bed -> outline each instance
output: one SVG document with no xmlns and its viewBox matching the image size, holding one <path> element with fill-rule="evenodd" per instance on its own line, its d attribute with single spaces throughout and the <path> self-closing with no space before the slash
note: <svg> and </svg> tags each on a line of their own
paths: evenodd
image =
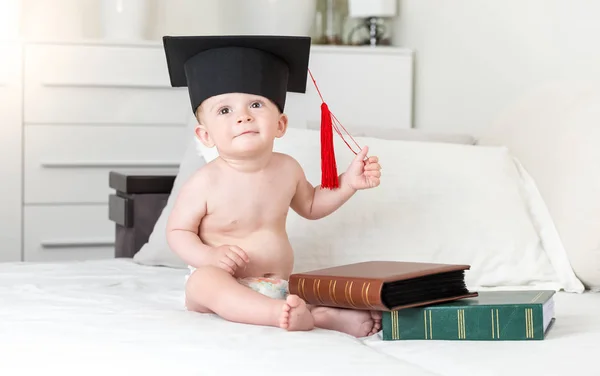
<svg viewBox="0 0 600 376">
<path fill-rule="evenodd" d="M 511 129 L 513 137 L 480 138 L 477 145 L 421 140 L 397 140 L 357 137 L 358 141 L 378 151 L 383 161 L 403 161 L 392 168 L 382 162 L 387 183 L 375 192 L 361 194 L 329 218 L 316 222 L 303 221 L 290 214 L 288 233 L 297 251 L 297 266 L 303 269 L 377 258 L 429 261 L 468 261 L 473 267 L 468 281 L 475 289 L 498 288 L 541 288 L 556 289 L 556 321 L 544 341 L 486 342 L 454 341 L 382 341 L 380 334 L 358 339 L 337 332 L 321 330 L 291 333 L 279 329 L 229 323 L 213 315 L 188 312 L 183 307 L 183 288 L 187 269 L 164 250 L 164 221 L 175 194 L 190 172 L 215 156 L 191 144 L 177 174 L 140 174 L 133 171 L 113 171 L 108 179 L 111 188 L 109 218 L 115 223 L 115 250 L 114 259 L 45 263 L 0 263 L 0 375 L 48 373 L 117 375 L 156 374 L 228 375 L 232 374 L 339 375 L 486 375 L 598 375 L 597 358 L 600 339 L 600 286 L 597 249 L 572 240 L 586 238 L 589 244 L 600 244 L 600 233 L 582 225 L 600 223 L 593 211 L 584 212 L 591 217 L 573 216 L 560 205 L 575 209 L 573 193 L 560 184 L 566 173 L 575 187 L 595 186 L 587 172 L 560 164 L 540 172 L 541 157 L 523 144 L 544 146 L 532 130 L 537 123 L 548 141 L 553 120 L 525 114 L 523 108 L 542 114 L 531 102 L 498 124 L 502 130 Z M 292 130 L 275 148 L 294 155 L 306 169 L 309 180 L 318 181 L 318 137 L 308 131 Z M 546 102 L 544 116 L 565 121 L 565 108 Z M 584 136 L 593 133 L 577 127 L 596 127 L 597 121 L 583 122 L 581 116 L 568 123 L 568 130 L 579 129 Z M 600 207 L 600 197 L 580 190 L 577 198 L 591 207 Z M 578 158 L 598 152 L 595 147 L 581 139 Z M 351 156 L 340 151 L 339 165 L 345 164 Z M 556 150 L 563 135 L 557 132 L 552 147 Z M 534 140 L 526 140 L 522 132 L 527 126 Z M 564 96 L 563 87 L 551 93 Z M 359 236 L 356 228 L 368 229 Z"/>
<path fill-rule="evenodd" d="M 598 342 L 600 338 L 600 295 L 589 293 L 582 294 L 558 293 L 556 299 L 556 322 L 545 341 L 529 342 L 438 342 L 434 341 L 384 342 L 379 335 L 361 339 L 318 329 L 308 333 L 288 333 L 281 330 L 228 323 L 213 316 L 186 312 L 182 305 L 182 287 L 185 270 L 139 265 L 126 257 L 113 260 L 43 264 L 0 264 L 0 355 L 0 375 L 30 375 L 57 371 L 62 375 L 88 374 L 93 375 L 154 375 L 171 374 L 204 375 L 267 374 L 280 373 L 290 375 L 438 375 L 442 376 L 487 375 L 597 375 Z"/>
</svg>

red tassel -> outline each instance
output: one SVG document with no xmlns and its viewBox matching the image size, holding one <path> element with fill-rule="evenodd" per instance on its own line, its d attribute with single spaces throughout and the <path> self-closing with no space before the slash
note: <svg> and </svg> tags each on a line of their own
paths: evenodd
<svg viewBox="0 0 600 376">
<path fill-rule="evenodd" d="M 339 182 L 335 157 L 335 153 L 333 141 L 333 134 L 332 117 L 327 104 L 323 102 L 321 105 L 321 160 L 322 180 L 321 187 L 324 188 L 330 189 L 339 187 Z"/>
<path fill-rule="evenodd" d="M 322 177 L 321 188 L 332 189 L 339 187 L 339 179 L 337 169 L 333 139 L 333 129 L 337 132 L 348 147 L 352 150 L 355 155 L 356 153 L 344 138 L 338 126 L 344 129 L 358 148 L 361 149 L 354 139 L 349 135 L 347 131 L 330 111 L 322 96 L 314 78 L 309 68 L 309 74 L 322 101 L 321 108 L 321 161 Z"/>
</svg>

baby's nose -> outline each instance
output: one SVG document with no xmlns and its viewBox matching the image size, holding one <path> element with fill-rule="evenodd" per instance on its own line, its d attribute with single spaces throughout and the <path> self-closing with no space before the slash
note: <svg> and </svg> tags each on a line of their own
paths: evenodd
<svg viewBox="0 0 600 376">
<path fill-rule="evenodd" d="M 245 122 L 249 122 L 253 120 L 251 116 L 246 114 L 241 116 L 240 116 L 237 121 L 238 124 L 244 123 Z"/>
</svg>

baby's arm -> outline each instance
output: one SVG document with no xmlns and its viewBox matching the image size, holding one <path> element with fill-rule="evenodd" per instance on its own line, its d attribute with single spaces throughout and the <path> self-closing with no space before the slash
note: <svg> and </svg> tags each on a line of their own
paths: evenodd
<svg viewBox="0 0 600 376">
<path fill-rule="evenodd" d="M 198 233 L 201 220 L 206 214 L 206 188 L 203 183 L 208 179 L 202 177 L 203 171 L 199 170 L 183 185 L 176 200 L 167 224 L 167 241 L 171 249 L 185 262 L 189 265 L 196 268 L 206 264 L 210 255 L 211 247 L 203 243 L 200 238 Z"/>
<path fill-rule="evenodd" d="M 379 185 L 381 173 L 381 167 L 378 161 L 378 157 L 374 156 L 367 158 L 368 147 L 364 147 L 356 156 L 346 171 L 339 176 L 339 188 L 332 190 L 321 189 L 321 186 L 315 188 L 308 182 L 302 169 L 298 163 L 294 160 L 294 178 L 297 179 L 297 185 L 296 192 L 292 200 L 290 207 L 300 215 L 308 219 L 320 219 L 332 213 L 344 204 L 358 189 L 368 189 L 376 187 Z"/>
<path fill-rule="evenodd" d="M 356 190 L 345 183 L 345 178 L 344 174 L 339 175 L 340 183 L 340 188 L 333 190 L 323 189 L 319 186 L 315 187 L 307 180 L 301 167 L 296 161 L 294 171 L 294 176 L 297 180 L 297 185 L 296 192 L 291 202 L 290 207 L 301 216 L 305 218 L 314 220 L 322 218 L 332 213 L 340 207 L 353 196 Z"/>
<path fill-rule="evenodd" d="M 220 245 L 214 247 L 203 243 L 199 235 L 199 225 L 207 213 L 207 196 L 209 191 L 207 183 L 213 181 L 204 169 L 197 172 L 183 185 L 177 198 L 167 224 L 167 241 L 171 249 L 187 264 L 195 268 L 211 265 L 221 268 L 234 275 L 238 267 L 244 267 L 249 261 L 247 254 L 242 249 L 235 245 Z"/>
</svg>

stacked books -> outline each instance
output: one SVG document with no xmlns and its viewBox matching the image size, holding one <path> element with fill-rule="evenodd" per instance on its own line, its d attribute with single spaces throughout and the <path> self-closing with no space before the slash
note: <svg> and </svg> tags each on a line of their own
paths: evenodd
<svg viewBox="0 0 600 376">
<path fill-rule="evenodd" d="M 464 277 L 469 265 L 463 265 L 386 261 L 370 261 L 293 274 L 289 280 L 290 293 L 297 295 L 308 303 L 314 305 L 353 309 L 382 311 L 382 340 L 542 340 L 554 322 L 553 291 L 500 291 L 472 292 L 467 289 Z"/>
</svg>

